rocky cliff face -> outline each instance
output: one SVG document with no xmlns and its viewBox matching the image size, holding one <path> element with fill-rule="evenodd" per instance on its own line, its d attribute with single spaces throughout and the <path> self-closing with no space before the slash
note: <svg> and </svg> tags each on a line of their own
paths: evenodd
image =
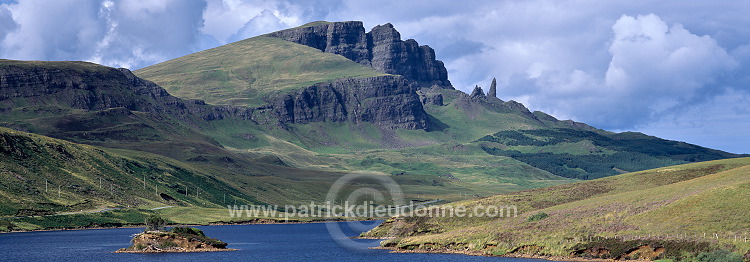
<svg viewBox="0 0 750 262">
<path fill-rule="evenodd" d="M 321 23 L 313 23 L 307 26 L 279 31 L 266 35 L 271 37 L 275 37 L 316 48 L 322 51 L 341 55 L 351 60 L 371 67 L 384 73 L 401 75 L 423 87 L 437 85 L 446 88 L 453 88 L 447 76 L 447 71 L 443 63 L 436 59 L 434 50 L 428 46 L 419 46 L 415 40 L 411 39 L 405 41 L 401 40 L 400 34 L 391 24 L 379 25 L 366 34 L 362 22 L 357 21 Z"/>
<path fill-rule="evenodd" d="M 18 107 L 41 106 L 55 106 L 93 111 L 98 111 L 113 108 L 124 108 L 128 110 L 170 115 L 182 119 L 197 117 L 206 120 L 221 118 L 234 114 L 241 115 L 249 115 L 249 113 L 232 108 L 209 106 L 200 100 L 185 100 L 174 97 L 165 90 L 152 82 L 137 77 L 128 70 L 123 68 L 117 69 L 84 62 L 44 62 L 38 66 L 21 61 L 4 61 L 0 66 L 0 110 L 4 111 Z"/>
<path fill-rule="evenodd" d="M 314 25 L 284 30 L 268 34 L 268 36 L 279 38 L 318 49 L 322 51 L 341 55 L 353 61 L 364 64 L 369 66 L 370 56 L 370 52 L 368 45 L 367 35 L 361 22 L 355 21 L 349 22 L 323 23 L 312 23 Z"/>
<path fill-rule="evenodd" d="M 400 76 L 380 76 L 369 78 L 349 78 L 341 79 L 328 83 L 322 83 L 307 87 L 292 93 L 280 95 L 269 99 L 269 103 L 280 121 L 284 123 L 337 122 L 349 121 L 354 123 L 363 122 L 370 122 L 386 128 L 425 129 L 428 125 L 428 115 L 424 110 L 416 92 L 416 87 Z"/>
</svg>

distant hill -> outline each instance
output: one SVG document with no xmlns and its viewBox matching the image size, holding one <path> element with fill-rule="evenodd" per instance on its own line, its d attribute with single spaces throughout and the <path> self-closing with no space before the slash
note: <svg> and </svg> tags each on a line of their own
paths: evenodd
<svg viewBox="0 0 750 262">
<path fill-rule="evenodd" d="M 469 211 L 480 205 L 500 207 L 515 206 L 517 210 L 502 213 L 503 217 L 396 217 L 365 234 L 369 236 L 389 236 L 397 238 L 385 241 L 383 245 L 402 250 L 420 250 L 436 252 L 462 252 L 472 254 L 507 255 L 515 256 L 528 255 L 626 259 L 642 258 L 647 259 L 666 258 L 677 259 L 722 248 L 744 254 L 750 250 L 750 244 L 744 240 L 750 228 L 750 177 L 750 157 L 704 162 L 656 169 L 571 184 L 536 189 L 449 204 L 441 207 L 463 206 Z"/>
<path fill-rule="evenodd" d="M 591 179 L 609 176 L 627 172 L 691 162 L 697 162 L 735 157 L 736 155 L 721 151 L 709 149 L 682 142 L 670 141 L 638 133 L 614 133 L 591 130 L 564 129 L 547 129 L 504 131 L 483 137 L 477 141 L 486 152 L 493 155 L 507 156 L 524 162 L 536 167 L 564 177 L 583 179 Z"/>
</svg>

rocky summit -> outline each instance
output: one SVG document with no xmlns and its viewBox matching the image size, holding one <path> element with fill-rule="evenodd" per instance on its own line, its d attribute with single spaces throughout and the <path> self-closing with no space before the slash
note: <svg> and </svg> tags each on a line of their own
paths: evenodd
<svg viewBox="0 0 750 262">
<path fill-rule="evenodd" d="M 366 65 L 376 70 L 384 73 L 401 75 L 423 87 L 428 87 L 435 85 L 445 88 L 454 89 L 448 79 L 447 71 L 442 61 L 436 60 L 434 49 L 426 45 L 420 46 L 414 39 L 402 40 L 399 32 L 390 23 L 376 26 L 367 34 L 361 21 L 350 21 L 346 22 L 314 22 L 300 27 L 280 31 L 268 34 L 267 36 L 280 38 L 289 41 L 315 48 L 328 53 L 338 54 L 358 63 Z"/>
</svg>

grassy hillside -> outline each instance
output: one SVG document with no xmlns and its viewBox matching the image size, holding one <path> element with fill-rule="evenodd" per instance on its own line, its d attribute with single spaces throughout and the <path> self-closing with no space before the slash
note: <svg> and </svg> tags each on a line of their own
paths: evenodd
<svg viewBox="0 0 750 262">
<path fill-rule="evenodd" d="M 215 140 L 201 133 L 197 129 L 169 116 L 148 113 L 128 110 L 124 108 L 114 108 L 97 111 L 91 111 L 67 108 L 62 106 L 49 105 L 43 106 L 17 107 L 5 112 L 0 118 L 0 125 L 43 135 L 85 144 L 143 151 L 165 155 L 176 159 L 183 160 L 200 157 L 215 159 L 229 155 Z"/>
<path fill-rule="evenodd" d="M 464 205 L 468 211 L 479 205 L 517 206 L 518 217 L 473 217 L 397 218 L 367 233 L 371 236 L 398 236 L 396 239 L 385 241 L 384 245 L 402 249 L 420 249 L 446 252 L 466 249 L 483 254 L 529 254 L 563 256 L 588 256 L 609 258 L 638 257 L 680 258 L 690 252 L 696 253 L 724 248 L 743 254 L 750 249 L 750 243 L 744 241 L 750 229 L 750 157 L 680 165 L 570 184 L 524 191 L 475 200 L 452 203 L 446 206 Z M 645 247 L 651 248 L 650 254 L 645 253 Z"/>
<path fill-rule="evenodd" d="M 223 204 L 221 195 L 226 194 L 240 196 L 240 192 L 212 176 L 191 166 L 161 156 L 139 153 L 129 156 L 87 145 L 77 144 L 42 136 L 0 128 L 0 150 L 2 167 L 0 185 L 0 216 L 15 216 L 44 215 L 75 211 L 120 207 L 143 207 L 173 204 L 218 207 Z M 185 187 L 194 189 L 199 188 L 204 194 L 186 194 Z"/>
<path fill-rule="evenodd" d="M 343 173 L 331 172 L 342 168 L 330 168 L 326 171 L 301 169 L 288 166 L 284 161 L 277 158 L 259 156 L 243 163 L 227 162 L 222 166 L 199 161 L 191 163 L 179 161 L 159 155 L 130 150 L 105 148 L 79 144 L 0 127 L 0 222 L 0 230 L 19 229 L 70 228 L 90 226 L 111 226 L 137 224 L 148 214 L 159 213 L 177 223 L 204 223 L 249 220 L 253 218 L 231 218 L 223 207 L 236 204 L 263 204 L 278 205 L 323 203 L 330 187 Z M 512 185 L 497 188 L 498 181 L 482 187 L 477 183 L 467 183 L 445 176 L 436 176 L 423 171 L 393 177 L 410 199 L 466 199 L 468 193 L 490 195 L 525 188 Z M 175 208 L 153 211 L 148 209 L 164 206 L 175 206 Z M 346 186 L 343 192 L 351 192 L 359 187 Z M 362 181 L 359 186 L 368 186 L 369 181 Z M 364 165 L 353 160 L 353 165 Z M 376 171 L 384 176 L 389 173 Z M 555 177 L 548 175 L 539 179 Z"/>
<path fill-rule="evenodd" d="M 344 77 L 371 77 L 383 74 L 338 55 L 322 52 L 317 49 L 270 37 L 259 36 L 181 57 L 135 71 L 138 76 L 152 81 L 163 87 L 172 94 L 184 98 L 201 99 L 211 104 L 247 106 L 251 107 L 264 105 L 262 98 L 270 93 L 294 88 L 303 87 Z"/>
<path fill-rule="evenodd" d="M 545 186 L 572 182 L 573 180 L 557 176 L 508 157 L 489 155 L 476 145 L 461 143 L 441 138 L 446 135 L 440 132 L 437 139 L 431 140 L 430 136 L 436 133 L 420 130 L 383 130 L 372 124 L 330 123 L 314 123 L 303 125 L 293 125 L 290 130 L 275 129 L 268 131 L 247 129 L 235 122 L 227 121 L 214 121 L 214 127 L 206 130 L 206 134 L 213 136 L 228 149 L 234 152 L 252 157 L 276 156 L 287 164 L 299 168 L 340 172 L 350 172 L 371 171 L 393 176 L 397 178 L 419 178 L 427 187 L 410 187 L 407 193 L 411 197 L 450 199 L 463 199 L 467 195 L 492 195 Z M 431 187 L 432 180 L 445 181 L 443 186 Z"/>
<path fill-rule="evenodd" d="M 609 176 L 627 172 L 638 171 L 665 166 L 735 157 L 735 155 L 720 151 L 705 148 L 681 142 L 666 140 L 638 133 L 615 133 L 565 128 L 553 129 L 515 130 L 502 131 L 476 140 L 483 150 L 492 155 L 508 156 L 536 167 L 564 177 L 583 179 L 591 179 Z"/>
</svg>

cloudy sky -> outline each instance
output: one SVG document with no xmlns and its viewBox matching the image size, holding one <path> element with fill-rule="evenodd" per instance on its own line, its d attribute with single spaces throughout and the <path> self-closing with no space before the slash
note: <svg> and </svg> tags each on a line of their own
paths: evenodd
<svg viewBox="0 0 750 262">
<path fill-rule="evenodd" d="M 531 109 L 544 111 L 562 119 L 571 119 L 612 131 L 638 131 L 665 138 L 684 141 L 737 153 L 750 153 L 750 15 L 750 1 L 660 1 L 648 0 L 606 1 L 525 0 L 519 1 L 478 0 L 452 1 L 428 0 L 402 1 L 347 1 L 305 0 L 269 1 L 237 0 L 92 0 L 0 1 L 0 57 L 8 59 L 39 60 L 86 60 L 110 66 L 136 69 L 194 52 L 262 34 L 318 20 L 336 21 L 361 20 L 367 28 L 390 22 L 401 32 L 403 38 L 413 38 L 436 49 L 437 56 L 446 63 L 450 79 L 456 88 L 468 92 L 476 84 L 486 88 L 493 76 L 498 80 L 498 97 L 523 102 Z"/>
</svg>

